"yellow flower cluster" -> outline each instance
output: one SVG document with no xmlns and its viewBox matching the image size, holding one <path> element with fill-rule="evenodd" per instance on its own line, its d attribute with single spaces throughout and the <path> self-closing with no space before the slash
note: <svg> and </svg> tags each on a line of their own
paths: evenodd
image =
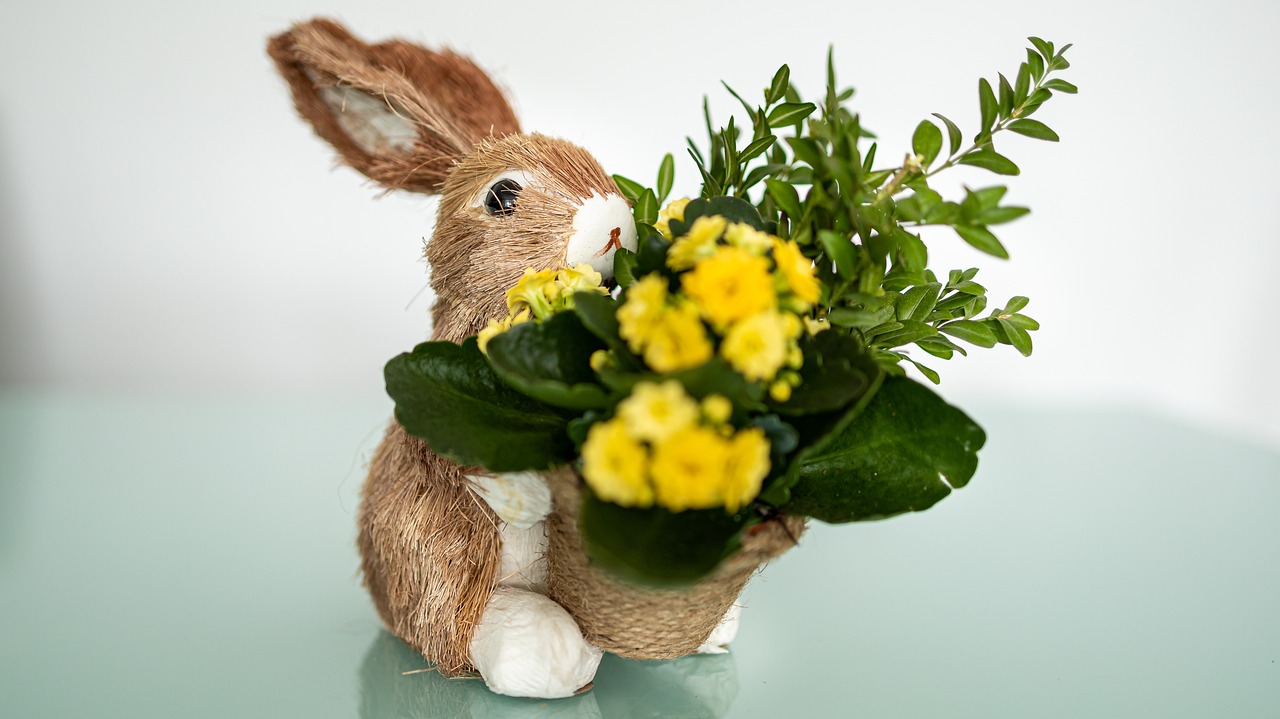
<svg viewBox="0 0 1280 719">
<path fill-rule="evenodd" d="M 717 351 L 738 372 L 749 380 L 770 382 L 770 393 L 777 401 L 786 401 L 798 377 L 783 368 L 798 369 L 803 361 L 797 342 L 805 330 L 808 310 L 819 301 L 820 287 L 813 264 L 794 243 L 716 215 L 697 217 L 681 236 L 674 238 L 666 256 L 667 267 L 679 273 L 678 290 L 673 292 L 669 282 L 657 272 L 644 276 L 629 288 L 618 315 L 621 338 L 657 372 L 670 372 L 691 368 L 707 361 Z M 671 219 L 683 221 L 688 200 L 677 200 L 659 213 L 658 229 L 669 237 Z"/>
<path fill-rule="evenodd" d="M 674 512 L 722 507 L 733 513 L 755 499 L 770 468 L 769 442 L 760 428 L 736 429 L 727 424 L 733 407 L 727 398 L 712 394 L 699 403 L 687 394 L 677 381 L 669 380 L 659 383 L 639 382 L 626 399 L 619 403 L 614 418 L 591 426 L 582 450 L 582 474 L 599 499 L 624 506 L 645 508 L 656 504 Z"/>
<path fill-rule="evenodd" d="M 572 268 L 536 270 L 527 268 L 518 282 L 506 292 L 507 318 L 491 320 L 478 334 L 477 339 L 480 350 L 486 353 L 488 342 L 495 336 L 506 331 L 515 325 L 533 319 L 542 320 L 558 312 L 573 308 L 573 295 L 578 292 L 591 292 L 604 295 L 608 293 L 608 289 L 603 287 L 603 277 L 588 264 L 581 263 Z"/>
</svg>

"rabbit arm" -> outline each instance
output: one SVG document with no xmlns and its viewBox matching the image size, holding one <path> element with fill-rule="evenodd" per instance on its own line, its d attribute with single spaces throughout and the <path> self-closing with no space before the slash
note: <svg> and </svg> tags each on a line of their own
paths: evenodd
<svg viewBox="0 0 1280 719">
<path fill-rule="evenodd" d="M 446 675 L 458 675 L 473 669 L 470 657 L 471 638 L 492 596 L 501 564 L 501 540 L 497 516 L 472 490 L 460 467 L 432 453 L 422 441 L 409 435 L 398 423 L 392 423 L 370 466 L 359 516 L 359 542 L 364 580 L 386 627 L 432 662 Z"/>
<path fill-rule="evenodd" d="M 491 474 L 469 474 L 465 477 L 471 481 L 475 491 L 502 520 L 520 529 L 528 529 L 549 515 L 552 507 L 550 490 L 541 474 L 533 471 L 522 471 Z"/>
</svg>

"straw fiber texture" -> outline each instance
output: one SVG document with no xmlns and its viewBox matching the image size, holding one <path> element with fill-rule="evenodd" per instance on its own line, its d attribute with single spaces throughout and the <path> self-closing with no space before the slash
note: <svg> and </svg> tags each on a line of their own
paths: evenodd
<svg viewBox="0 0 1280 719">
<path fill-rule="evenodd" d="M 790 549 L 806 528 L 804 519 L 786 516 L 751 527 L 743 539 L 741 551 L 724 561 L 710 577 L 690 587 L 664 590 L 635 586 L 618 580 L 592 564 L 585 552 L 576 522 L 581 499 L 580 480 L 572 470 L 564 468 L 546 474 L 553 493 L 554 510 L 548 521 L 548 594 L 574 616 L 588 641 L 609 652 L 634 659 L 671 659 L 693 653 L 706 641 L 755 571 L 770 559 Z"/>
</svg>

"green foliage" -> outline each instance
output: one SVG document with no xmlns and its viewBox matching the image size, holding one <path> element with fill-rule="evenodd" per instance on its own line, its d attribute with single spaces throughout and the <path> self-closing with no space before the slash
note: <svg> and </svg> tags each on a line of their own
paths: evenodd
<svg viewBox="0 0 1280 719">
<path fill-rule="evenodd" d="M 472 337 L 460 345 L 447 342 L 426 342 L 390 360 L 384 370 L 387 392 L 396 403 L 395 418 L 411 434 L 428 439 L 433 451 L 465 466 L 483 466 L 492 471 L 512 471 L 555 468 L 577 456 L 565 430 L 574 413 L 542 403 L 507 385 L 491 368 Z"/>
<path fill-rule="evenodd" d="M 1029 117 L 1056 93 L 1074 94 L 1078 88 L 1053 74 L 1069 67 L 1064 48 L 1032 36 L 1025 60 L 1014 75 L 978 81 L 978 127 L 967 147 L 960 126 L 940 113 L 920 122 L 912 136 L 911 148 L 899 166 L 875 168 L 876 142 L 864 148 L 864 140 L 874 138 L 848 104 L 855 90 L 837 87 L 832 59 L 828 58 L 826 93 L 821 103 L 805 102 L 790 82 L 790 67 L 782 66 L 763 91 L 763 105 L 752 104 L 726 85 L 745 111 L 749 122 L 740 125 L 735 117 L 717 129 L 704 102 L 707 142 L 705 149 L 689 138 L 688 150 L 702 178 L 702 198 L 726 195 L 745 199 L 757 207 L 766 224 L 782 237 L 795 239 L 807 255 L 817 261 L 828 289 L 822 300 L 831 323 L 865 343 L 888 372 L 900 374 L 906 361 L 936 384 L 940 375 L 908 354 L 910 346 L 940 360 L 967 353 L 951 337 L 983 348 L 1005 343 L 1028 355 L 1036 322 L 1015 312 L 994 312 L 979 318 L 988 301 L 985 289 L 972 281 L 977 269 L 963 270 L 964 281 L 941 284 L 928 267 L 928 251 L 917 232 L 920 226 L 947 226 L 964 242 L 986 254 L 1007 260 L 1009 253 L 992 228 L 1028 214 L 1028 208 L 1001 204 L 1007 189 L 1004 184 L 965 190 L 963 199 L 945 199 L 929 185 L 932 178 L 957 164 L 979 168 L 1003 176 L 1019 176 L 1021 169 L 995 146 L 1004 131 L 1039 140 L 1058 141 L 1058 134 L 1043 122 Z M 644 198 L 645 187 L 619 176 L 619 187 L 633 201 Z M 660 169 L 659 189 L 669 188 Z M 908 312 L 899 311 L 898 302 L 909 303 Z"/>
<path fill-rule="evenodd" d="M 752 514 L 745 511 L 731 515 L 722 510 L 692 510 L 676 513 L 657 507 L 642 509 L 627 508 L 599 500 L 584 487 L 585 498 L 580 509 L 580 528 L 588 554 L 595 562 L 606 567 L 614 574 L 637 584 L 660 587 L 676 587 L 691 584 L 702 578 L 738 548 L 741 530 L 748 524 Z"/>
<path fill-rule="evenodd" d="M 970 480 L 977 467 L 977 451 L 985 444 L 985 434 L 967 415 L 945 402 L 925 386 L 905 378 L 888 378 L 863 412 L 820 451 L 805 458 L 801 463 L 798 482 L 791 489 L 791 500 L 781 509 L 833 523 L 869 520 L 927 509 Z"/>
<path fill-rule="evenodd" d="M 490 365 L 502 380 L 525 395 L 554 406 L 574 410 L 600 409 L 608 405 L 607 391 L 599 383 L 589 365 L 589 359 L 593 351 L 604 348 L 604 343 L 585 328 L 576 313 L 562 312 L 543 322 L 526 322 L 492 338 L 487 348 Z"/>
</svg>

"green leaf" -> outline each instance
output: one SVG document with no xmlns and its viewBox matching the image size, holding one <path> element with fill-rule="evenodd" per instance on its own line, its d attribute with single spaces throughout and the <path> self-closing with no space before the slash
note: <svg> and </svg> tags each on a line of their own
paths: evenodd
<svg viewBox="0 0 1280 719">
<path fill-rule="evenodd" d="M 636 279 L 635 272 L 639 257 L 634 252 L 624 247 L 616 251 L 614 257 L 614 275 L 620 287 L 625 288 L 633 284 Z"/>
<path fill-rule="evenodd" d="M 595 375 L 589 365 L 589 358 L 595 350 L 604 348 L 604 343 L 584 327 L 578 316 L 571 312 L 561 312 L 542 322 L 524 322 L 492 338 L 487 347 L 489 363 L 497 375 L 508 384 L 527 395 L 550 405 L 574 410 L 603 409 L 609 405 L 607 392 L 595 380 Z"/>
<path fill-rule="evenodd" d="M 634 206 L 645 189 L 643 185 L 620 175 L 614 174 L 613 179 L 619 190 L 628 202 Z"/>
<path fill-rule="evenodd" d="M 992 208 L 980 211 L 974 216 L 974 220 L 984 225 L 993 225 L 1006 223 L 1019 218 L 1029 213 L 1030 209 L 1023 207 L 1009 206 Z"/>
<path fill-rule="evenodd" d="M 947 128 L 949 145 L 949 155 L 953 156 L 960 151 L 963 139 L 962 133 L 958 126 L 952 121 L 946 117 L 938 113 L 931 113 L 936 117 L 943 121 Z"/>
<path fill-rule="evenodd" d="M 740 546 L 740 532 L 747 524 L 748 514 L 730 515 L 720 509 L 686 511 L 675 513 L 659 507 L 627 508 L 599 500 L 587 489 L 580 510 L 579 523 L 586 551 L 593 561 L 620 578 L 637 584 L 661 587 L 676 587 L 692 584 L 707 575 Z"/>
<path fill-rule="evenodd" d="M 1047 42 L 1044 40 L 1033 36 L 1028 38 L 1035 48 L 1042 56 L 1046 61 L 1051 60 L 1054 56 L 1054 51 L 1052 43 Z"/>
<path fill-rule="evenodd" d="M 820 230 L 818 238 L 827 257 L 835 263 L 839 276 L 851 278 L 856 275 L 856 261 L 852 239 L 847 235 L 829 230 Z"/>
<path fill-rule="evenodd" d="M 924 119 L 917 127 L 914 133 L 912 141 L 913 153 L 924 156 L 923 166 L 928 167 L 938 155 L 942 146 L 942 132 L 932 123 Z"/>
<path fill-rule="evenodd" d="M 660 165 L 657 178 L 657 196 L 658 204 L 661 205 L 665 203 L 673 185 L 674 175 L 674 159 L 671 153 L 667 153 L 664 157 Z"/>
<path fill-rule="evenodd" d="M 395 418 L 412 435 L 424 439 L 434 452 L 465 466 L 482 466 L 491 471 L 545 470 L 575 459 L 576 452 L 565 430 L 572 414 L 530 398 L 505 383 L 496 375 L 472 337 L 460 345 L 447 342 L 425 342 L 389 361 L 384 371 L 387 392 L 395 402 Z"/>
<path fill-rule="evenodd" d="M 1015 313 L 1019 312 L 1029 304 L 1030 300 L 1024 296 L 1013 296 L 1006 304 L 1003 312 L 1010 313 Z"/>
<path fill-rule="evenodd" d="M 981 118 L 981 128 L 985 131 L 989 131 L 994 127 L 998 114 L 998 103 L 993 90 L 989 82 L 985 78 L 979 79 L 979 91 Z"/>
<path fill-rule="evenodd" d="M 805 458 L 801 466 L 799 480 L 791 489 L 791 501 L 783 509 L 790 514 L 807 515 L 831 524 L 883 518 L 902 513 L 927 509 L 970 480 L 977 468 L 977 452 L 985 442 L 985 433 L 970 418 L 920 383 L 901 377 L 888 377 L 866 408 L 816 455 Z"/>
<path fill-rule="evenodd" d="M 989 348 L 994 347 L 997 343 L 997 339 L 994 333 L 985 325 L 979 322 L 961 319 L 941 325 L 938 329 L 943 333 L 955 337 L 980 347 Z"/>
<path fill-rule="evenodd" d="M 1055 142 L 1059 141 L 1059 137 L 1056 132 L 1043 123 L 1032 119 L 1017 119 L 1010 123 L 1007 127 L 1010 131 L 1032 138 Z"/>
<path fill-rule="evenodd" d="M 909 357 L 905 358 L 932 383 L 936 385 L 940 384 L 940 376 L 936 371 L 924 365 Z"/>
<path fill-rule="evenodd" d="M 1027 330 L 1008 319 L 998 317 L 997 322 L 1006 335 L 1010 344 L 1024 356 L 1030 356 L 1032 353 L 1032 340 Z"/>
<path fill-rule="evenodd" d="M 961 238 L 974 247 L 988 254 L 1004 259 L 1008 259 L 1007 251 L 995 236 L 986 227 L 973 225 L 957 225 L 953 228 Z"/>
<path fill-rule="evenodd" d="M 901 327 L 895 330 L 882 333 L 876 336 L 873 342 L 876 347 L 889 348 L 907 345 L 937 334 L 937 330 L 924 322 L 912 320 L 899 320 Z"/>
<path fill-rule="evenodd" d="M 742 198 L 729 196 L 718 196 L 708 199 L 702 198 L 691 201 L 685 208 L 683 221 L 686 226 L 690 226 L 698 217 L 714 215 L 722 216 L 732 222 L 738 222 L 746 224 L 758 230 L 764 230 L 764 222 L 755 206 Z"/>
<path fill-rule="evenodd" d="M 1025 100 L 1030 90 L 1030 85 L 1031 81 L 1030 74 L 1030 69 L 1027 63 L 1023 62 L 1020 66 L 1015 80 L 1014 97 L 1014 102 L 1016 106 L 1020 106 Z"/>
<path fill-rule="evenodd" d="M 785 64 L 778 69 L 765 93 L 766 104 L 771 105 L 783 99 L 790 84 L 789 78 L 790 74 L 789 66 Z"/>
<path fill-rule="evenodd" d="M 804 363 L 799 371 L 801 382 L 786 403 L 770 403 L 778 412 L 786 414 L 808 414 L 833 411 L 846 407 L 855 402 L 873 387 L 878 371 L 874 362 L 858 342 L 841 332 L 826 330 L 812 337 L 802 338 L 799 344 L 804 356 Z"/>
<path fill-rule="evenodd" d="M 991 150 L 979 150 L 963 156 L 957 161 L 961 164 L 974 166 L 989 170 L 997 174 L 1006 175 L 1018 175 L 1021 171 L 1011 160 Z"/>
<path fill-rule="evenodd" d="M 1029 48 L 1027 50 L 1027 62 L 1029 66 L 1032 79 L 1036 81 L 1037 83 L 1043 79 L 1045 66 L 1044 61 L 1038 53 Z"/>
<path fill-rule="evenodd" d="M 646 224 L 652 225 L 657 221 L 658 211 L 658 202 L 653 190 L 647 188 L 642 191 L 634 206 L 634 214 L 637 221 Z"/>
<path fill-rule="evenodd" d="M 754 141 L 744 148 L 739 156 L 738 160 L 739 164 L 743 164 L 767 151 L 776 141 L 776 137 L 770 134 Z"/>
<path fill-rule="evenodd" d="M 1014 105 L 1014 92 L 1011 85 L 1005 76 L 1001 73 L 999 76 L 999 100 L 1000 116 L 1004 118 L 1008 117 L 1012 112 Z"/>
<path fill-rule="evenodd" d="M 798 192 L 793 184 L 768 177 L 765 181 L 767 192 L 781 211 L 794 220 L 800 218 L 802 214 Z"/>
<path fill-rule="evenodd" d="M 932 312 L 942 290 L 942 283 L 929 283 L 911 288 L 898 299 L 896 306 L 896 314 L 899 320 L 911 320 L 924 321 Z"/>
<path fill-rule="evenodd" d="M 800 124 L 817 108 L 813 103 L 803 102 L 805 103 L 783 103 L 774 108 L 769 114 L 767 119 L 770 127 L 782 127 Z"/>
<path fill-rule="evenodd" d="M 1078 90 L 1077 86 L 1063 79 L 1053 78 L 1044 83 L 1043 87 L 1048 89 L 1066 94 L 1076 94 Z"/>
</svg>

